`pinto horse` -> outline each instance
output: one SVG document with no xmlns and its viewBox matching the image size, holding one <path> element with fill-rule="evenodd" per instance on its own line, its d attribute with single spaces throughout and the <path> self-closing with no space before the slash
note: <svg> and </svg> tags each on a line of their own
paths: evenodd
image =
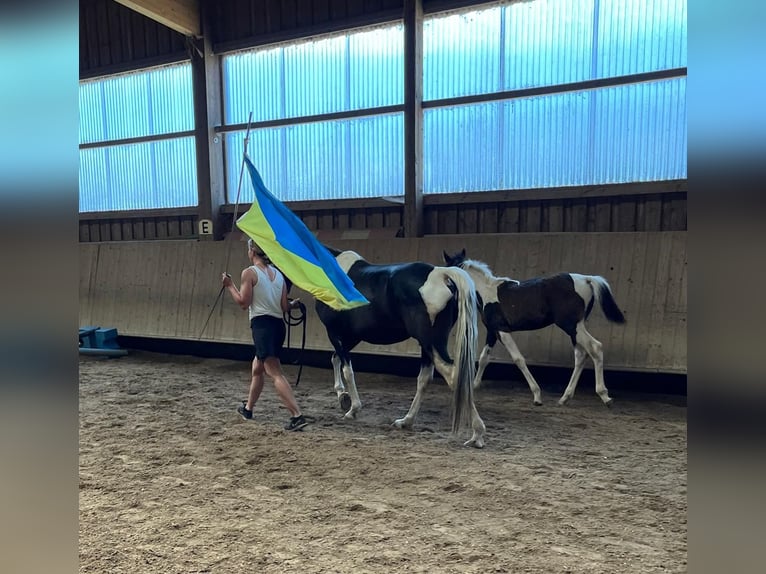
<svg viewBox="0 0 766 574">
<path fill-rule="evenodd" d="M 502 342 L 529 385 L 535 405 L 542 405 L 540 389 L 510 333 L 514 331 L 536 330 L 555 324 L 569 336 L 574 347 L 575 366 L 569 382 L 559 402 L 562 406 L 573 396 L 582 371 L 587 353 L 593 361 L 595 369 L 596 392 L 608 407 L 612 402 L 604 382 L 602 344 L 587 331 L 585 324 L 595 302 L 599 302 L 605 316 L 609 321 L 622 324 L 625 319 L 614 298 L 608 283 L 603 277 L 570 273 L 562 273 L 546 277 L 537 277 L 520 282 L 506 277 L 496 277 L 485 263 L 467 259 L 464 249 L 452 256 L 443 251 L 445 263 L 466 270 L 475 283 L 481 308 L 482 320 L 487 329 L 487 339 L 479 359 L 479 366 L 474 383 L 475 388 L 479 387 L 484 370 L 491 359 L 491 352 L 498 339 Z"/>
<path fill-rule="evenodd" d="M 396 428 L 411 428 L 420 407 L 425 388 L 433 378 L 434 365 L 453 392 L 452 409 L 452 430 L 455 434 L 463 421 L 470 418 L 473 434 L 466 446 L 483 447 L 485 426 L 475 407 L 472 382 L 476 371 L 475 357 L 478 334 L 477 304 L 475 287 L 467 272 L 455 267 L 439 267 L 423 262 L 391 264 L 370 264 L 354 251 L 341 251 L 327 247 L 358 289 L 368 300 L 370 304 L 349 310 L 337 311 L 317 300 L 316 311 L 325 328 L 333 348 L 334 389 L 347 419 L 355 418 L 362 406 L 356 386 L 350 353 L 360 342 L 387 345 L 415 338 L 421 346 L 420 371 L 417 380 L 417 391 L 407 414 L 392 423 Z M 447 348 L 449 336 L 457 316 L 455 360 L 451 359 Z"/>
</svg>

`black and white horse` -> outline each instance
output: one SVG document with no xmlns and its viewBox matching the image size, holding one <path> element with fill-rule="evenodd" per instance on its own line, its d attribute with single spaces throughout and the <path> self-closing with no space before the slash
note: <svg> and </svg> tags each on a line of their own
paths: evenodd
<svg viewBox="0 0 766 574">
<path fill-rule="evenodd" d="M 435 366 L 453 392 L 452 411 L 452 430 L 457 433 L 462 422 L 470 418 L 473 434 L 466 446 L 483 447 L 485 426 L 475 407 L 472 384 L 476 370 L 475 357 L 478 334 L 478 309 L 475 287 L 467 272 L 455 267 L 439 267 L 423 262 L 392 264 L 370 264 L 354 251 L 341 251 L 327 247 L 358 289 L 370 301 L 369 305 L 343 311 L 336 311 L 320 301 L 316 301 L 316 311 L 325 328 L 335 351 L 332 357 L 336 393 L 346 418 L 355 418 L 362 406 L 355 382 L 350 353 L 360 342 L 387 345 L 415 338 L 421 346 L 421 361 L 415 396 L 407 414 L 392 424 L 399 428 L 411 428 L 419 409 L 425 388 L 432 379 Z M 453 363 L 447 348 L 450 333 L 456 322 L 456 346 Z"/>
<path fill-rule="evenodd" d="M 491 351 L 499 338 L 524 376 L 532 392 L 535 406 L 542 404 L 540 389 L 510 333 L 514 331 L 527 331 L 540 329 L 555 324 L 569 336 L 574 347 L 575 366 L 569 382 L 558 403 L 563 405 L 573 396 L 582 371 L 587 354 L 593 361 L 595 370 L 596 392 L 608 407 L 612 402 L 604 382 L 602 344 L 587 331 L 585 324 L 595 302 L 599 303 L 606 318 L 614 323 L 624 323 L 625 319 L 613 296 L 608 282 L 600 276 L 565 273 L 529 279 L 521 282 L 505 277 L 496 277 L 485 263 L 467 259 L 464 250 L 452 256 L 443 251 L 446 265 L 457 266 L 467 271 L 475 283 L 481 307 L 482 320 L 487 329 L 487 340 L 480 356 L 474 387 L 478 389 L 484 371 L 491 358 Z"/>
</svg>

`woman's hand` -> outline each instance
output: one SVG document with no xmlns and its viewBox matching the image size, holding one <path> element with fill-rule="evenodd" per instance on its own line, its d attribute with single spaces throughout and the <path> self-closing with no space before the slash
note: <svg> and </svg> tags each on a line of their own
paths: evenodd
<svg viewBox="0 0 766 574">
<path fill-rule="evenodd" d="M 300 300 L 299 298 L 295 298 L 295 299 L 290 300 L 288 305 L 290 309 L 292 309 L 298 307 L 300 304 Z"/>
<path fill-rule="evenodd" d="M 227 273 L 223 272 L 225 273 L 222 273 L 222 283 L 224 287 L 228 287 L 232 285 L 232 283 L 231 276 Z"/>
</svg>

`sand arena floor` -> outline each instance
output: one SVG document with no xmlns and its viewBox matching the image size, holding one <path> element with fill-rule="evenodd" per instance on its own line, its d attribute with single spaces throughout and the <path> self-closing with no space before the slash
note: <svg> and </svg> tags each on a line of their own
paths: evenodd
<svg viewBox="0 0 766 574">
<path fill-rule="evenodd" d="M 687 523 L 686 407 L 683 398 L 613 392 L 614 408 L 604 408 L 591 386 L 582 383 L 568 407 L 557 406 L 555 395 L 544 393 L 544 406 L 534 408 L 528 388 L 518 383 L 492 383 L 477 393 L 477 406 L 487 426 L 487 443 L 483 451 L 461 447 L 469 431 L 456 438 L 449 434 L 449 390 L 439 379 L 428 389 L 413 431 L 394 430 L 389 423 L 405 413 L 415 393 L 415 378 L 356 373 L 364 408 L 357 421 L 342 420 L 332 387 L 332 370 L 305 368 L 296 396 L 312 423 L 304 432 L 288 433 L 280 429 L 287 416 L 268 381 L 253 421 L 245 422 L 234 411 L 248 389 L 248 363 L 137 352 L 112 360 L 80 357 L 80 573 L 224 573 L 441 572 L 624 573 L 685 572 Z M 287 376 L 293 381 L 298 368 L 286 365 Z"/>
</svg>

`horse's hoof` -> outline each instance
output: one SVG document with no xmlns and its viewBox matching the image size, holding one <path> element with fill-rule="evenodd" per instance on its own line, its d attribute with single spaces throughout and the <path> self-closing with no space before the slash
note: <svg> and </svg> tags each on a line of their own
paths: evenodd
<svg viewBox="0 0 766 574">
<path fill-rule="evenodd" d="M 344 419 L 349 420 L 355 420 L 356 418 L 356 412 L 350 410 L 344 414 Z"/>
<path fill-rule="evenodd" d="M 464 443 L 464 446 L 468 447 L 470 446 L 475 448 L 480 449 L 484 447 L 484 442 L 482 438 L 474 439 L 472 438 Z"/>
<path fill-rule="evenodd" d="M 352 405 L 352 401 L 350 396 L 347 392 L 343 392 L 339 397 L 339 404 L 341 409 L 345 412 L 349 411 Z"/>
<path fill-rule="evenodd" d="M 392 426 L 398 429 L 407 429 L 411 428 L 412 424 L 411 423 L 407 423 L 406 419 L 402 418 L 403 419 L 398 419 L 392 422 Z"/>
<path fill-rule="evenodd" d="M 561 406 L 565 406 L 567 403 L 569 399 L 563 397 L 559 399 L 558 404 Z"/>
<path fill-rule="evenodd" d="M 535 400 L 534 403 L 535 406 L 542 406 L 543 402 L 539 400 Z"/>
<path fill-rule="evenodd" d="M 610 398 L 605 401 L 604 400 L 604 404 L 609 408 L 612 408 L 613 404 L 613 400 Z"/>
</svg>

